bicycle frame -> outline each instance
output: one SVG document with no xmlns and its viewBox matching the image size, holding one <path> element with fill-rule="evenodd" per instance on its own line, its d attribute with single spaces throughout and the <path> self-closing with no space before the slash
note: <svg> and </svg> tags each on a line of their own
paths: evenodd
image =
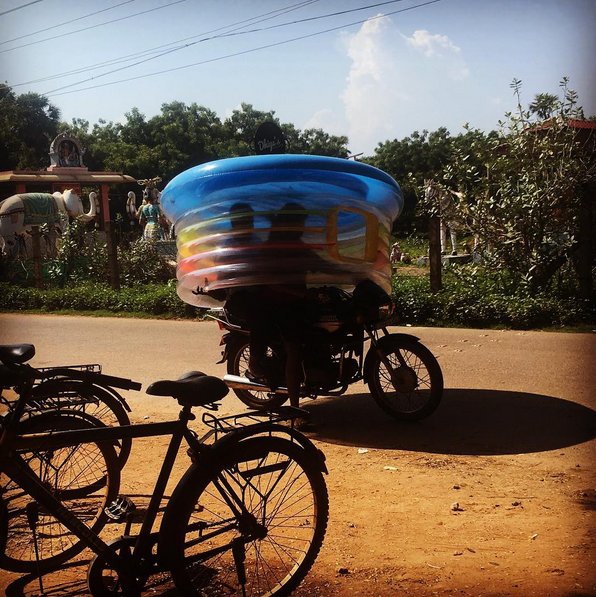
<svg viewBox="0 0 596 597">
<path fill-rule="evenodd" d="M 9 443 L 9 448 L 0 449 L 1 462 L 0 471 L 17 481 L 23 489 L 84 543 L 89 548 L 102 557 L 120 573 L 125 572 L 122 558 L 73 514 L 65 508 L 55 496 L 45 488 L 37 476 L 20 456 L 13 451 L 20 450 L 43 450 L 63 448 L 81 443 L 115 442 L 121 439 L 131 438 L 152 437 L 171 435 L 171 440 L 137 539 L 133 556 L 133 564 L 138 563 L 144 554 L 155 518 L 183 438 L 187 440 L 193 451 L 202 449 L 192 431 L 187 428 L 187 417 L 181 416 L 181 420 L 159 423 L 152 423 L 117 427 L 91 428 L 83 430 L 63 431 L 14 436 L 9 440 L 1 443 Z"/>
<path fill-rule="evenodd" d="M 149 560 L 153 543 L 151 539 L 153 526 L 170 476 L 183 439 L 188 443 L 192 460 L 214 451 L 213 447 L 202 442 L 214 435 L 225 433 L 216 443 L 223 448 L 232 442 L 263 432 L 282 432 L 288 435 L 306 450 L 320 452 L 295 430 L 268 422 L 258 423 L 226 432 L 221 428 L 210 431 L 199 440 L 194 431 L 188 428 L 188 421 L 194 418 L 190 406 L 184 406 L 178 420 L 173 421 L 113 427 L 97 427 L 80 430 L 59 431 L 22 435 L 15 435 L 10 428 L 6 428 L 0 440 L 0 470 L 18 483 L 24 491 L 32 497 L 97 555 L 101 557 L 125 579 L 129 575 L 133 580 L 138 574 L 138 567 L 144 558 Z M 138 535 L 131 558 L 126 561 L 108 544 L 79 520 L 47 489 L 29 466 L 16 452 L 64 448 L 82 443 L 116 442 L 121 439 L 163 436 L 172 436 Z M 250 520 L 254 518 L 223 477 L 214 480 L 222 496 L 238 519 Z M 217 552 L 223 552 L 229 549 L 236 550 L 239 544 L 255 540 L 251 534 L 217 548 Z M 197 541 L 207 541 L 215 536 L 226 532 L 231 527 L 224 527 L 200 537 Z M 212 557 L 216 552 L 209 550 L 198 556 L 198 561 Z M 158 552 L 157 565 L 163 564 Z M 321 460 L 322 470 L 327 470 Z M 208 467 L 208 460 L 203 463 Z"/>
</svg>

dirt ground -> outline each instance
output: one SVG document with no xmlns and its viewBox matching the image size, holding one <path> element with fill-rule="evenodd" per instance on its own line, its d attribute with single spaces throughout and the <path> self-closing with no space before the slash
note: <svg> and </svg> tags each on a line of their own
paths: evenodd
<svg viewBox="0 0 596 597">
<path fill-rule="evenodd" d="M 412 329 L 438 357 L 445 373 L 446 389 L 441 408 L 427 420 L 412 424 L 396 423 L 378 409 L 362 384 L 347 396 L 305 403 L 315 425 L 308 434 L 326 454 L 329 473 L 326 479 L 330 495 L 330 520 L 322 551 L 296 596 L 349 597 L 430 596 L 434 595 L 583 597 L 596 594 L 596 476 L 594 459 L 596 444 L 596 374 L 594 363 L 596 336 L 521 332 Z M 124 472 L 121 490 L 142 507 L 150 494 L 167 443 L 162 438 L 137 440 Z M 86 563 L 90 554 L 84 554 L 72 565 L 43 578 L 47 596 L 86 595 Z M 160 358 L 168 360 L 168 342 L 181 344 L 189 329 L 174 322 L 132 322 L 101 320 L 111 333 L 127 336 L 134 356 L 136 326 L 149 325 L 139 332 L 139 344 L 169 323 L 177 337 L 166 342 Z M 133 421 L 164 420 L 176 414 L 175 405 L 156 404 L 155 398 L 129 393 Z M 8 596 L 40 594 L 37 579 L 0 571 L 0 589 Z M 31 322 L 2 316 L 0 342 L 14 341 Z M 40 349 L 51 344 L 53 321 L 36 323 L 37 330 L 28 336 Z M 204 361 L 216 361 L 218 330 L 211 325 L 201 332 L 209 351 Z M 110 344 L 100 340 L 85 350 L 101 359 Z M 181 453 L 169 492 L 189 461 Z M 232 397 L 225 400 L 223 413 L 242 410 Z M 52 363 L 69 359 L 69 352 L 51 358 Z M 84 336 L 98 332 L 92 319 Z M 104 533 L 117 536 L 119 529 L 111 524 Z M 66 323 L 77 343 L 75 323 Z M 211 366 L 209 373 L 222 374 L 221 366 Z M 116 364 L 107 373 L 121 374 Z"/>
</svg>

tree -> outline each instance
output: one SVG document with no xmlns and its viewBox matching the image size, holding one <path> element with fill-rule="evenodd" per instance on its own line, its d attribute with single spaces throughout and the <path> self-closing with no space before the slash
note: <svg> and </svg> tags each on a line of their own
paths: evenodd
<svg viewBox="0 0 596 597">
<path fill-rule="evenodd" d="M 533 102 L 528 107 L 530 114 L 536 114 L 540 120 L 546 120 L 552 116 L 556 111 L 559 104 L 559 98 L 555 95 L 547 93 L 540 93 L 535 95 Z"/>
<path fill-rule="evenodd" d="M 573 261 L 579 248 L 580 211 L 586 187 L 596 181 L 596 161 L 590 148 L 577 143 L 575 130 L 569 126 L 569 119 L 576 119 L 583 113 L 577 103 L 577 94 L 568 88 L 568 78 L 560 82 L 564 100 L 558 104 L 555 116 L 546 122 L 531 121 L 532 112 L 521 108 L 521 81 L 513 80 L 512 87 L 518 100 L 518 112 L 506 114 L 506 121 L 500 122 L 500 136 L 492 141 L 481 153 L 484 166 L 470 165 L 470 156 L 461 153 L 445 171 L 445 178 L 458 181 L 459 188 L 465 190 L 467 214 L 473 219 L 475 230 L 494 265 L 508 270 L 526 281 L 530 290 L 534 292 L 546 287 L 552 277 L 563 264 Z"/>
<path fill-rule="evenodd" d="M 49 164 L 49 149 L 51 142 L 57 135 L 60 115 L 59 109 L 50 103 L 46 97 L 33 93 L 29 93 L 17 96 L 10 87 L 4 85 L 0 87 L 0 170 L 27 169 L 40 170 Z"/>
<path fill-rule="evenodd" d="M 416 131 L 404 139 L 388 141 L 379 144 L 373 156 L 364 160 L 374 166 L 390 174 L 399 184 L 403 192 L 405 201 L 404 212 L 397 221 L 396 225 L 401 228 L 409 228 L 413 226 L 419 199 L 420 186 L 426 178 L 439 178 L 450 160 L 453 144 L 453 139 L 446 128 L 442 127 L 430 134 L 426 129 L 421 132 Z"/>
</svg>

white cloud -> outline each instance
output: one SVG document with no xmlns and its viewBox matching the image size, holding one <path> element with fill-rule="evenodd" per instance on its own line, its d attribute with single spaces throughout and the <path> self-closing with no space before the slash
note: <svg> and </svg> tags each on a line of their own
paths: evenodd
<svg viewBox="0 0 596 597">
<path fill-rule="evenodd" d="M 438 56 L 443 57 L 445 51 L 457 54 L 461 52 L 460 48 L 452 43 L 447 36 L 436 34 L 432 35 L 427 30 L 418 30 L 410 37 L 406 37 L 408 44 L 416 49 L 421 51 L 428 57 Z"/>
<path fill-rule="evenodd" d="M 470 71 L 465 62 L 462 56 L 461 48 L 454 44 L 447 36 L 438 34 L 432 34 L 425 30 L 416 30 L 411 37 L 405 37 L 409 46 L 422 53 L 428 58 L 439 61 L 445 67 L 448 74 L 453 80 L 459 81 L 465 79 L 470 76 Z"/>
<path fill-rule="evenodd" d="M 350 150 L 355 153 L 363 151 L 368 155 L 372 154 L 378 142 L 406 136 L 417 130 L 437 128 L 446 124 L 446 115 L 457 114 L 461 106 L 462 80 L 471 76 L 460 49 L 448 37 L 423 30 L 416 31 L 409 37 L 400 33 L 390 18 L 385 15 L 365 22 L 356 34 L 344 33 L 341 37 L 344 50 L 352 62 L 341 97 L 344 106 Z"/>
<path fill-rule="evenodd" d="M 333 110 L 326 108 L 317 111 L 312 115 L 302 128 L 305 129 L 321 129 L 331 135 L 341 135 L 345 134 L 345 119 L 336 114 Z"/>
<path fill-rule="evenodd" d="M 351 150 L 371 152 L 378 140 L 390 137 L 392 133 L 392 117 L 398 104 L 407 101 L 408 95 L 403 92 L 396 66 L 391 40 L 391 21 L 387 16 L 364 22 L 358 33 L 351 35 L 344 35 L 343 39 L 348 56 L 352 59 L 352 65 L 347 78 L 347 84 L 340 97 L 344 104 Z"/>
</svg>

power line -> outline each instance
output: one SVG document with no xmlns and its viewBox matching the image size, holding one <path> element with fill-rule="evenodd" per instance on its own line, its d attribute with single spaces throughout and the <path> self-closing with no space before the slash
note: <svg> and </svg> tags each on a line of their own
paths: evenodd
<svg viewBox="0 0 596 597">
<path fill-rule="evenodd" d="M 307 0 L 299 3 L 271 11 L 231 24 L 219 27 L 215 29 L 162 45 L 149 50 L 145 50 L 122 57 L 58 74 L 45 77 L 38 79 L 11 85 L 12 88 L 51 80 L 81 73 L 128 61 L 141 56 L 149 54 L 156 54 L 163 48 L 198 37 L 234 27 L 241 28 L 250 24 L 256 24 L 282 15 L 318 2 L 320 0 Z M 223 34 L 220 36 L 215 36 L 201 40 L 201 42 L 223 36 Z M 189 46 L 186 44 L 173 49 L 182 49 Z M 103 76 L 117 71 L 111 71 L 98 76 Z M 74 85 L 86 82 L 87 81 L 80 81 L 71 85 Z M 164 52 L 159 54 L 161 56 L 169 52 Z"/>
<path fill-rule="evenodd" d="M 89 30 L 106 25 L 112 24 L 121 21 L 152 12 L 166 8 L 168 8 L 186 1 L 187 0 L 178 0 L 167 5 L 154 8 L 127 16 L 116 19 L 69 32 L 70 35 Z M 50 37 L 13 47 L 8 49 L 0 50 L 0 53 L 4 53 L 48 41 L 55 41 L 55 37 Z"/>
<path fill-rule="evenodd" d="M 44 0 L 35 0 L 29 3 L 10 9 L 0 13 L 0 16 L 3 16 L 7 14 L 27 7 L 40 2 Z"/>
<path fill-rule="evenodd" d="M 430 0 L 427 2 L 410 7 L 386 13 L 387 14 L 356 21 L 317 32 L 289 39 L 226 55 L 182 66 L 119 80 L 69 91 L 61 91 L 60 93 L 46 94 L 40 94 L 48 97 L 52 97 L 100 88 L 150 77 L 177 71 L 196 66 L 219 61 L 279 46 L 335 31 L 377 19 L 420 8 L 440 2 L 441 0 Z"/>
<path fill-rule="evenodd" d="M 383 2 L 338 12 L 326 14 L 271 26 L 247 31 L 237 31 L 243 27 L 239 27 L 235 30 L 215 36 L 201 39 L 194 42 L 173 48 L 156 55 L 138 61 L 100 74 L 99 75 L 82 80 L 48 91 L 48 95 L 106 76 L 113 73 L 122 71 L 156 59 L 179 50 L 184 49 L 203 42 L 212 40 L 219 37 L 225 37 L 233 35 L 240 35 L 246 33 L 253 33 L 278 27 L 301 23 L 345 14 L 396 3 L 404 0 L 387 0 Z M 193 35 L 190 39 L 197 37 Z"/>
<path fill-rule="evenodd" d="M 56 28 L 73 23 L 80 20 L 94 16 L 101 13 L 109 11 L 129 3 L 136 1 L 137 0 L 126 0 L 126 1 L 108 8 L 103 9 L 90 14 L 79 17 L 66 22 L 55 25 L 24 35 L 8 40 L 0 42 L 0 45 L 2 45 L 40 33 Z"/>
</svg>

